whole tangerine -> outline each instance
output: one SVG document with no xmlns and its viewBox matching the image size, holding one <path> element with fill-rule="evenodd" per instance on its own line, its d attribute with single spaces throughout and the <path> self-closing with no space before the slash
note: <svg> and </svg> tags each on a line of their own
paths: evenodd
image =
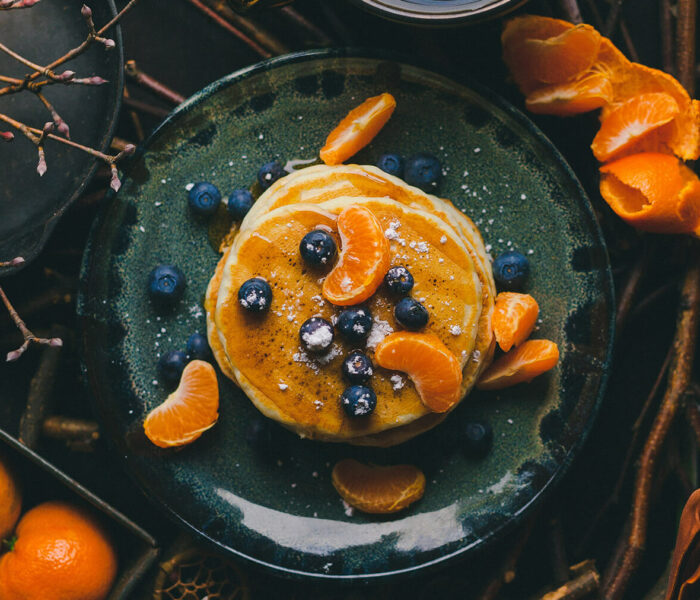
<svg viewBox="0 0 700 600">
<path fill-rule="evenodd" d="M 11 534 L 18 519 L 21 511 L 22 498 L 18 482 L 14 477 L 8 466 L 0 456 L 0 540 Z"/>
<path fill-rule="evenodd" d="M 51 501 L 39 505 L 27 512 L 19 522 L 11 549 L 0 560 L 0 600 L 46 600 L 54 598 L 64 600 L 105 600 L 112 586 L 117 572 L 117 560 L 115 552 L 106 534 L 97 522 L 86 512 L 65 502 Z"/>
</svg>

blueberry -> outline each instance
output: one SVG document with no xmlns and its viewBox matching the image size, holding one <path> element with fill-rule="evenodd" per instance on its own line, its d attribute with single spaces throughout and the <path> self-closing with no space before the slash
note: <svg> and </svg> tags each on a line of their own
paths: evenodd
<svg viewBox="0 0 700 600">
<path fill-rule="evenodd" d="M 529 272 L 529 261 L 524 255 L 516 251 L 510 251 L 500 255 L 494 260 L 493 267 L 494 278 L 499 287 L 509 290 L 515 290 L 521 288 L 528 276 Z"/>
<path fill-rule="evenodd" d="M 372 325 L 372 316 L 368 309 L 361 307 L 345 308 L 340 314 L 336 325 L 341 335 L 349 342 L 360 342 L 366 339 L 369 335 Z"/>
<path fill-rule="evenodd" d="M 383 154 L 377 162 L 377 165 L 380 169 L 389 174 L 398 177 L 403 177 L 404 169 L 404 158 L 397 154 Z"/>
<path fill-rule="evenodd" d="M 479 458 L 484 457 L 489 451 L 491 447 L 493 439 L 493 432 L 491 426 L 485 422 L 476 421 L 467 423 L 464 428 L 464 449 L 467 454 L 472 457 Z"/>
<path fill-rule="evenodd" d="M 179 382 L 183 371 L 188 361 L 185 352 L 177 350 L 164 353 L 159 359 L 157 366 L 158 374 L 161 380 L 169 387 L 175 387 Z"/>
<path fill-rule="evenodd" d="M 210 183 L 206 182 L 198 182 L 189 190 L 188 197 L 190 208 L 195 212 L 202 215 L 212 215 L 217 209 L 221 201 L 221 195 L 217 187 Z"/>
<path fill-rule="evenodd" d="M 246 189 L 235 189 L 229 196 L 227 204 L 227 208 L 229 213 L 234 219 L 239 221 L 244 218 L 254 203 L 253 197 L 250 191 Z"/>
<path fill-rule="evenodd" d="M 395 266 L 390 268 L 385 276 L 384 280 L 387 287 L 393 294 L 404 296 L 410 292 L 414 285 L 414 280 L 409 270 L 403 266 Z"/>
<path fill-rule="evenodd" d="M 404 178 L 406 182 L 419 188 L 425 191 L 435 190 L 442 171 L 441 165 L 439 161 L 435 156 L 424 153 L 419 153 L 409 158 L 406 162 L 406 166 L 404 172 Z"/>
<path fill-rule="evenodd" d="M 412 330 L 416 330 L 420 329 L 426 325 L 429 318 L 429 314 L 426 308 L 418 301 L 410 297 L 403 297 L 396 305 L 394 311 L 394 315 L 397 322 L 407 329 Z"/>
<path fill-rule="evenodd" d="M 365 383 L 373 374 L 373 364 L 370 358 L 362 351 L 356 350 L 349 353 L 344 360 L 342 366 L 342 372 L 345 377 L 350 383 L 357 384 Z"/>
<path fill-rule="evenodd" d="M 272 298 L 272 292 L 268 283 L 263 279 L 259 277 L 255 277 L 244 282 L 239 289 L 238 294 L 238 299 L 241 306 L 251 312 L 261 312 L 265 311 L 269 308 Z"/>
<path fill-rule="evenodd" d="M 176 265 L 163 264 L 155 267 L 150 273 L 148 277 L 148 288 L 151 299 L 155 302 L 164 305 L 174 305 L 183 295 L 186 284 L 185 276 Z"/>
<path fill-rule="evenodd" d="M 319 352 L 323 352 L 329 349 L 334 339 L 334 333 L 332 324 L 323 318 L 317 317 L 312 317 L 304 322 L 300 328 L 299 334 L 302 345 L 307 351 L 315 353 Z"/>
<path fill-rule="evenodd" d="M 265 164 L 258 170 L 257 179 L 261 187 L 265 190 L 271 186 L 276 181 L 287 174 L 282 165 L 277 161 L 272 161 Z"/>
<path fill-rule="evenodd" d="M 376 407 L 376 395 L 372 389 L 362 385 L 354 385 L 345 389 L 341 396 L 341 403 L 347 415 L 351 417 L 355 417 L 366 416 L 373 412 Z"/>
<path fill-rule="evenodd" d="M 332 236 L 325 231 L 317 229 L 306 234 L 302 239 L 299 247 L 300 253 L 305 262 L 315 266 L 330 264 L 335 256 L 337 251 L 336 244 Z"/>
<path fill-rule="evenodd" d="M 186 345 L 186 352 L 188 359 L 192 360 L 196 359 L 198 360 L 209 361 L 212 356 L 210 348 L 206 336 L 200 333 L 193 333 L 188 339 Z"/>
</svg>

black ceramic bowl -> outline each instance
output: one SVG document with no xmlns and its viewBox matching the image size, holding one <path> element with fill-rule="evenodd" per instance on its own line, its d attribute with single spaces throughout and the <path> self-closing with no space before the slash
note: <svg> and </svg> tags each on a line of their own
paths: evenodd
<svg viewBox="0 0 700 600">
<path fill-rule="evenodd" d="M 374 13 L 394 21 L 406 22 L 417 25 L 436 26 L 450 26 L 474 23 L 498 17 L 522 5 L 527 0 L 351 0 L 356 4 Z"/>
<path fill-rule="evenodd" d="M 152 537 L 125 516 L 5 432 L 0 429 L 0 456 L 9 461 L 10 466 L 19 476 L 22 488 L 23 501 L 22 514 L 34 506 L 46 501 L 59 500 L 70 502 L 86 509 L 97 517 L 108 533 L 116 549 L 118 561 L 118 576 L 107 600 L 127 600 L 131 597 L 136 585 L 154 562 L 158 554 L 156 543 Z"/>
</svg>

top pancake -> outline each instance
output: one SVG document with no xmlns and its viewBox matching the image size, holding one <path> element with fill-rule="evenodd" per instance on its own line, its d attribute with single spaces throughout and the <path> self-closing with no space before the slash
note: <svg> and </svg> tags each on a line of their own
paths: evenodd
<svg viewBox="0 0 700 600">
<path fill-rule="evenodd" d="M 346 416 L 338 400 L 346 384 L 339 369 L 344 355 L 356 348 L 337 338 L 327 358 L 315 359 L 299 348 L 298 331 L 304 320 L 317 315 L 330 320 L 340 311 L 320 297 L 324 272 L 310 270 L 301 260 L 298 249 L 302 236 L 319 226 L 335 233 L 335 217 L 349 204 L 360 204 L 371 210 L 386 232 L 392 232 L 392 264 L 408 266 L 416 282 L 412 295 L 422 301 L 432 315 L 426 330 L 436 334 L 461 361 L 464 367 L 463 394 L 471 388 L 492 347 L 489 318 L 484 319 L 482 274 L 462 239 L 452 227 L 433 214 L 384 198 L 340 197 L 315 205 L 301 204 L 284 205 L 246 221 L 214 277 L 207 298 L 207 312 L 211 316 L 213 299 L 217 298 L 210 331 L 215 334 L 212 346 L 222 367 L 229 370 L 257 407 L 265 414 L 308 437 L 336 441 L 367 442 L 368 436 L 396 428 L 404 428 L 429 416 L 425 423 L 434 424 L 440 420 L 424 406 L 409 379 L 397 380 L 394 373 L 377 368 L 371 384 L 378 397 L 377 409 L 368 417 L 354 420 Z M 239 306 L 236 293 L 243 282 L 258 275 L 267 279 L 274 293 L 270 310 L 263 315 L 252 315 Z M 375 318 L 375 329 L 394 330 L 399 328 L 393 317 L 394 299 L 387 297 L 381 289 L 366 303 Z M 375 343 L 382 337 L 374 331 L 369 340 Z"/>
</svg>

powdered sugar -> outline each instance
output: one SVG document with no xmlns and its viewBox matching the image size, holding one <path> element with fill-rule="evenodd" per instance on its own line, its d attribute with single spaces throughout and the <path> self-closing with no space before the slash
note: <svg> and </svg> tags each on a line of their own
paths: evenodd
<svg viewBox="0 0 700 600">
<path fill-rule="evenodd" d="M 393 374 L 390 378 L 392 385 L 393 390 L 396 391 L 403 388 L 405 384 L 405 379 L 399 374 Z"/>
<path fill-rule="evenodd" d="M 394 331 L 389 323 L 375 316 L 373 320 L 373 324 L 366 342 L 366 347 L 370 349 L 375 349 L 378 344 L 388 335 Z"/>
</svg>

